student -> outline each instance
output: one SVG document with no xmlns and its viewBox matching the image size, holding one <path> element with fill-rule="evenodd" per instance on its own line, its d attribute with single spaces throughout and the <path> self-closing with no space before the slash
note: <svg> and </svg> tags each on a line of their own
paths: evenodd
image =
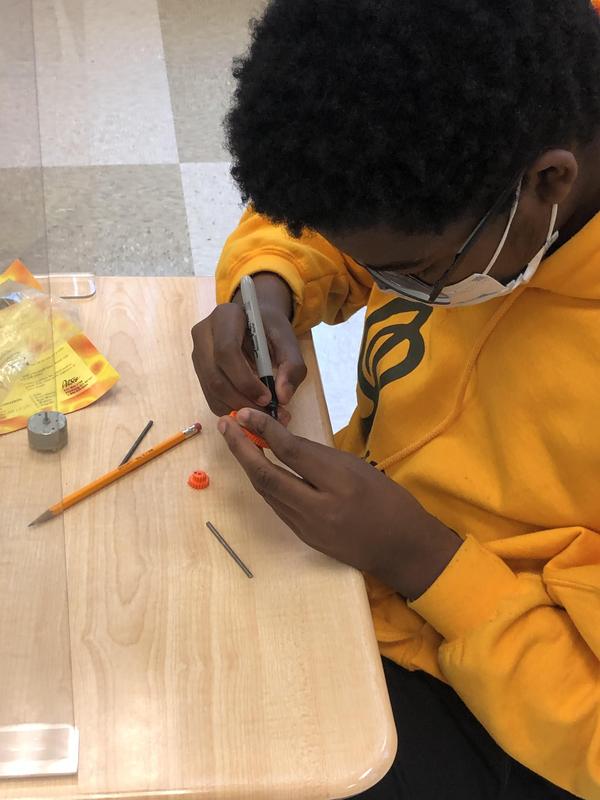
<svg viewBox="0 0 600 800">
<path fill-rule="evenodd" d="M 218 308 L 193 329 L 195 367 L 210 406 L 217 415 L 247 406 L 238 418 L 269 441 L 275 454 L 300 477 L 271 464 L 228 417 L 218 426 L 257 490 L 296 534 L 313 547 L 364 571 L 400 742 L 395 764 L 383 781 L 361 796 L 374 800 L 600 799 L 600 160 L 600 21 L 588 0 L 272 0 L 253 32 L 251 48 L 235 67 L 237 90 L 227 126 L 233 173 L 249 206 L 224 249 L 217 271 Z M 295 336 L 323 321 L 339 323 L 366 304 L 365 330 L 358 367 L 357 409 L 332 449 L 301 439 L 259 410 L 269 399 L 242 353 L 245 325 L 237 288 L 245 274 L 254 274 L 276 366 L 278 400 L 286 405 L 306 373 Z"/>
</svg>

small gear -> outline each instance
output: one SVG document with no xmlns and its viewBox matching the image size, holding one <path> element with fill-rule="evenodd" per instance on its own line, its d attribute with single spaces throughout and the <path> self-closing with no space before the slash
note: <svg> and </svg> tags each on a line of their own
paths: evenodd
<svg viewBox="0 0 600 800">
<path fill-rule="evenodd" d="M 207 488 L 210 482 L 209 477 L 207 473 L 201 470 L 192 472 L 188 478 L 187 482 L 189 486 L 193 488 L 198 490 Z"/>
<path fill-rule="evenodd" d="M 257 446 L 261 449 L 271 449 L 267 441 L 261 437 L 252 432 L 243 426 L 241 424 L 240 426 L 245 436 Z M 237 416 L 237 411 L 233 411 L 228 415 L 235 419 Z"/>
</svg>

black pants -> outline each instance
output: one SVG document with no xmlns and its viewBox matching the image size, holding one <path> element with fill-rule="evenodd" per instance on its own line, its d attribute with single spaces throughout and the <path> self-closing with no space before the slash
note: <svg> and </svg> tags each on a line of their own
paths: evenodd
<svg viewBox="0 0 600 800">
<path fill-rule="evenodd" d="M 383 663 L 398 735 L 398 752 L 391 769 L 377 785 L 355 797 L 364 800 L 572 800 L 575 796 L 555 786 L 511 758 L 499 747 L 449 686 L 423 672 L 410 672 L 384 658 Z"/>
</svg>

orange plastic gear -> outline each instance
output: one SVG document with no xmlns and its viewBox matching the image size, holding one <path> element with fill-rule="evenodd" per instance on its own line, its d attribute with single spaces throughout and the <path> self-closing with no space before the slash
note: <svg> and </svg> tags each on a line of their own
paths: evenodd
<svg viewBox="0 0 600 800">
<path fill-rule="evenodd" d="M 200 490 L 208 487 L 210 482 L 209 477 L 207 473 L 203 471 L 195 471 L 190 474 L 187 482 L 190 487 Z"/>
<path fill-rule="evenodd" d="M 261 449 L 269 449 L 270 446 L 266 440 L 252 432 L 243 426 L 241 424 L 240 426 L 245 436 L 257 446 Z M 237 418 L 237 411 L 233 410 L 229 415 L 233 418 Z"/>
</svg>

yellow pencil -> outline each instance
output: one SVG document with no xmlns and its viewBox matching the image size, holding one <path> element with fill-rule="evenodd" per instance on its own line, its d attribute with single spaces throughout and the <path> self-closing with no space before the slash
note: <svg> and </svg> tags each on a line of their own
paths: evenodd
<svg viewBox="0 0 600 800">
<path fill-rule="evenodd" d="M 28 525 L 30 527 L 54 518 L 70 507 L 149 461 L 201 431 L 202 427 L 200 423 L 196 423 L 146 451 L 130 461 L 114 469 L 64 498 L 57 503 L 51 506 L 37 518 Z"/>
</svg>

